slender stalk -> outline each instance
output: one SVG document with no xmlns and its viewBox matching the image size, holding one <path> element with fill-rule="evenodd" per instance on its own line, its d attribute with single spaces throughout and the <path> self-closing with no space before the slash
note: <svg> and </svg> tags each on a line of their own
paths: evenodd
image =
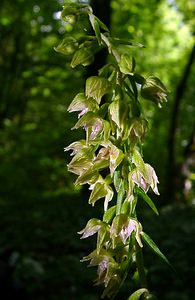
<svg viewBox="0 0 195 300">
<path fill-rule="evenodd" d="M 122 203 L 123 203 L 123 200 L 125 192 L 124 185 L 124 181 L 121 181 L 120 187 L 117 197 L 116 213 L 116 215 L 120 215 Z"/>
<path fill-rule="evenodd" d="M 144 267 L 143 254 L 142 249 L 136 241 L 136 259 L 137 269 L 139 277 L 140 284 L 141 288 L 147 288 L 147 282 L 146 275 Z"/>
</svg>

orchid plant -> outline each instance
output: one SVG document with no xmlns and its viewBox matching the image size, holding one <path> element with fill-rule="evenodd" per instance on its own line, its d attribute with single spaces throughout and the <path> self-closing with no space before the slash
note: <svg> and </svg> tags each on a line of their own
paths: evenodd
<svg viewBox="0 0 195 300">
<path fill-rule="evenodd" d="M 127 300 L 146 299 L 154 299 L 148 290 L 143 262 L 142 248 L 145 243 L 163 259 L 168 262 L 166 258 L 149 236 L 145 232 L 138 218 L 136 210 L 138 201 L 145 201 L 154 212 L 158 214 L 156 206 L 147 194 L 150 189 L 158 196 L 158 179 L 154 169 L 150 164 L 144 162 L 142 148 L 149 122 L 146 120 L 142 103 L 143 99 L 156 103 L 160 107 L 166 101 L 167 91 L 162 82 L 156 77 L 152 75 L 146 78 L 136 72 L 136 61 L 131 55 L 131 47 L 144 47 L 142 45 L 112 37 L 107 27 L 94 15 L 91 7 L 87 4 L 70 3 L 64 5 L 61 17 L 65 22 L 69 22 L 73 25 L 81 18 L 87 17 L 95 35 L 84 34 L 76 37 L 68 36 L 54 49 L 58 52 L 72 56 L 71 67 L 75 69 L 78 65 L 89 66 L 93 61 L 97 52 L 104 48 L 108 50 L 108 62 L 95 74 L 86 80 L 84 91 L 76 95 L 68 108 L 68 112 L 78 112 L 78 121 L 72 129 L 84 128 L 87 138 L 74 142 L 65 148 L 65 152 L 71 150 L 73 158 L 68 165 L 68 170 L 78 176 L 75 185 L 81 185 L 88 184 L 91 192 L 88 203 L 94 206 L 99 199 L 104 199 L 104 212 L 101 219 L 93 218 L 89 220 L 84 229 L 79 232 L 82 239 L 97 235 L 96 249 L 82 259 L 82 261 L 88 261 L 90 266 L 97 266 L 97 277 L 95 284 L 104 284 L 104 291 L 102 297 L 107 297 L 113 299 L 124 282 L 131 267 L 139 274 L 140 288 L 131 295 Z"/>
</svg>

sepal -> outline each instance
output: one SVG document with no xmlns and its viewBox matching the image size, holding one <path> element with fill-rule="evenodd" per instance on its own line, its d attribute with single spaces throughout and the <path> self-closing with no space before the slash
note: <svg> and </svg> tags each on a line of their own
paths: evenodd
<svg viewBox="0 0 195 300">
<path fill-rule="evenodd" d="M 167 101 L 167 95 L 168 91 L 167 90 L 161 81 L 157 77 L 151 76 L 147 78 L 142 86 L 141 91 L 141 95 L 142 97 L 155 103 L 156 103 L 160 108 L 162 103 Z"/>
<path fill-rule="evenodd" d="M 89 77 L 86 81 L 86 86 L 85 93 L 87 97 L 91 97 L 95 99 L 96 100 L 98 104 L 100 104 L 102 97 L 109 92 L 111 88 L 110 83 L 107 79 L 102 77 L 96 76 L 91 76 L 93 77 Z"/>
</svg>

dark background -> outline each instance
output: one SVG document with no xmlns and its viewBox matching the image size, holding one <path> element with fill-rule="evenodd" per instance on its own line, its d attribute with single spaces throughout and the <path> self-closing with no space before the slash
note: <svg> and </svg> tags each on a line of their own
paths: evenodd
<svg viewBox="0 0 195 300">
<path fill-rule="evenodd" d="M 83 88 L 84 80 L 88 74 L 96 74 L 97 70 L 106 59 L 104 54 L 97 58 L 97 63 L 85 71 L 81 66 L 73 70 L 69 67 L 70 59 L 55 52 L 54 48 L 65 35 L 70 35 L 74 29 L 71 25 L 58 20 L 64 1 L 28 0 L 1 0 L 0 16 L 0 158 L 1 162 L 0 169 L 0 299 L 51 300 L 93 300 L 100 299 L 101 289 L 92 286 L 96 271 L 78 261 L 93 250 L 93 239 L 80 241 L 77 232 L 83 228 L 89 218 L 101 215 L 101 203 L 92 209 L 87 203 L 86 190 L 75 190 L 73 182 L 76 178 L 67 172 L 66 166 L 70 158 L 63 148 L 80 137 L 81 132 L 69 131 L 77 117 L 65 112 L 72 98 Z M 170 91 L 168 103 L 160 110 L 148 102 L 144 103 L 150 123 L 150 127 L 144 149 L 145 160 L 154 166 L 160 181 L 160 198 L 153 198 L 160 211 L 160 217 L 152 216 L 146 206 L 139 206 L 139 214 L 145 228 L 171 262 L 176 270 L 176 275 L 157 257 L 146 248 L 144 255 L 150 288 L 160 300 L 190 300 L 194 298 L 195 275 L 195 242 L 195 214 L 194 210 L 195 198 L 194 182 L 195 178 L 195 134 L 194 130 L 195 120 L 195 49 L 194 45 L 195 21 L 195 3 L 190 0 L 167 1 L 143 0 L 120 0 L 106 1 L 96 0 L 91 3 L 95 13 L 111 28 L 112 35 L 142 43 L 147 48 L 132 50 L 137 62 L 137 69 L 146 76 L 152 73 L 160 77 Z M 132 283 L 128 281 L 120 295 L 120 299 L 128 299 Z"/>
</svg>

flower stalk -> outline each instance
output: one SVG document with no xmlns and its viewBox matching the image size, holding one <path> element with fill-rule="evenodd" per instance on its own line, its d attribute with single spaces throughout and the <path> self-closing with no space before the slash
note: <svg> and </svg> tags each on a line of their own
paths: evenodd
<svg viewBox="0 0 195 300">
<path fill-rule="evenodd" d="M 101 219 L 91 218 L 84 229 L 79 232 L 84 239 L 97 234 L 97 240 L 96 249 L 82 259 L 89 262 L 90 266 L 97 266 L 97 274 L 96 285 L 103 284 L 104 290 L 102 297 L 113 299 L 123 284 L 130 269 L 138 272 L 141 289 L 137 291 L 132 295 L 142 295 L 147 286 L 146 276 L 143 259 L 143 241 L 147 242 L 151 248 L 163 258 L 164 257 L 156 245 L 144 232 L 141 224 L 137 216 L 136 206 L 138 201 L 145 201 L 156 214 L 158 214 L 157 208 L 147 194 L 150 188 L 158 195 L 158 179 L 153 167 L 143 161 L 142 149 L 148 125 L 142 106 L 143 98 L 160 106 L 166 99 L 167 91 L 159 79 L 153 76 L 146 78 L 136 72 L 136 61 L 131 55 L 131 47 L 144 47 L 142 45 L 112 37 L 107 27 L 94 15 L 91 7 L 87 4 L 79 4 L 73 3 L 64 5 L 62 13 L 62 19 L 75 25 L 80 22 L 80 17 L 87 17 L 94 32 L 94 36 L 88 35 L 84 32 L 80 35 L 66 37 L 63 42 L 54 49 L 61 53 L 73 57 L 70 64 L 74 68 L 80 65 L 87 66 L 93 62 L 96 53 L 103 48 L 107 49 L 109 62 L 100 69 L 98 73 L 86 79 L 84 91 L 77 94 L 69 106 L 68 112 L 78 112 L 78 120 L 73 129 L 83 128 L 87 138 L 74 142 L 65 148 L 65 152 L 71 150 L 73 157 L 68 166 L 69 171 L 75 173 L 78 177 L 75 184 L 80 185 L 88 184 L 91 191 L 89 202 L 93 207 L 99 199 L 104 199 L 104 213 Z"/>
</svg>

